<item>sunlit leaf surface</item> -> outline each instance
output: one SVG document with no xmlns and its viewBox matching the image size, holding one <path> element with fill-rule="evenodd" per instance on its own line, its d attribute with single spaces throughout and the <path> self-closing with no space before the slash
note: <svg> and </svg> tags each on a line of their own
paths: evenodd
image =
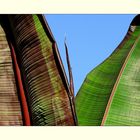
<svg viewBox="0 0 140 140">
<path fill-rule="evenodd" d="M 79 91 L 76 97 L 76 110 L 78 118 L 79 125 L 140 125 L 140 68 L 140 16 L 137 16 L 131 24 L 126 36 L 122 42 L 112 54 L 101 64 L 94 69 L 88 74 Z"/>
</svg>

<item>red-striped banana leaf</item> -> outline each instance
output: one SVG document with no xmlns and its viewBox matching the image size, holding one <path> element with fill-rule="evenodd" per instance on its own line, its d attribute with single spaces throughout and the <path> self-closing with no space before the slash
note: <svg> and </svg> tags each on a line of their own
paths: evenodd
<svg viewBox="0 0 140 140">
<path fill-rule="evenodd" d="M 17 78 L 17 82 L 19 89 L 19 94 L 20 102 L 22 110 L 22 114 L 23 119 L 19 118 L 23 121 L 24 125 L 76 125 L 76 116 L 74 108 L 74 104 L 71 99 L 69 85 L 61 59 L 58 51 L 56 43 L 49 28 L 47 23 L 42 15 L 5 15 L 3 19 L 3 27 L 6 33 L 8 42 L 11 50 L 13 61 L 15 67 L 15 71 Z M 22 121 L 18 122 L 22 125 Z"/>
<path fill-rule="evenodd" d="M 99 65 L 88 74 L 78 93 L 76 97 L 76 109 L 78 120 L 79 125 L 85 125 L 90 126 L 99 125 L 97 126 L 104 125 L 117 125 L 121 126 L 126 125 L 134 126 L 136 125 L 140 125 L 140 16 L 138 14 L 132 22 L 126 35 L 124 39 L 121 43 L 115 50 L 104 62 Z"/>
</svg>

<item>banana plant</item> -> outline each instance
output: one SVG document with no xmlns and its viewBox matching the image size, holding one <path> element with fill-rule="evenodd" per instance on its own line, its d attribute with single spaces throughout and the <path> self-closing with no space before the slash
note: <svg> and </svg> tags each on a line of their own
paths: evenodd
<svg viewBox="0 0 140 140">
<path fill-rule="evenodd" d="M 120 44 L 106 60 L 104 61 L 90 72 L 89 72 L 84 81 L 76 97 L 76 109 L 78 120 L 78 125 L 95 126 L 118 126 L 116 125 L 122 126 L 127 125 L 131 126 L 140 125 L 140 15 L 137 15 L 131 23 L 127 33 L 123 40 Z"/>
</svg>

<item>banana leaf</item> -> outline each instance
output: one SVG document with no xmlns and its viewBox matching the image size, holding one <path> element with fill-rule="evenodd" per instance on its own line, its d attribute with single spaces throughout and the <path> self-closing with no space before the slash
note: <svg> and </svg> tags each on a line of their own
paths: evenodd
<svg viewBox="0 0 140 140">
<path fill-rule="evenodd" d="M 10 49 L 6 36 L 5 32 L 0 24 L 0 126 L 6 126 L 13 125 L 11 126 L 19 125 L 23 125 L 22 110 L 21 111 L 20 101 L 18 97 L 18 92 L 19 92 L 17 87 L 16 80 L 15 76 L 13 63 L 11 54 Z M 1 19 L 0 21 L 1 23 Z"/>
<path fill-rule="evenodd" d="M 86 77 L 76 97 L 76 109 L 78 120 L 79 125 L 93 126 L 108 125 L 140 125 L 140 54 L 140 16 L 139 14 L 132 22 L 125 37 L 118 47 L 114 51 L 106 60 L 91 71 Z"/>
<path fill-rule="evenodd" d="M 13 57 L 14 62 L 18 79 L 18 85 L 21 93 L 19 95 L 21 99 L 21 103 L 23 114 L 23 120 L 24 125 L 33 125 L 37 126 L 42 125 L 42 126 L 46 125 L 50 126 L 61 125 L 76 125 L 76 116 L 74 108 L 74 104 L 70 97 L 71 93 L 68 82 L 62 62 L 59 53 L 56 43 L 53 36 L 47 23 L 42 15 L 4 15 L 5 20 L 3 24 Z"/>
</svg>

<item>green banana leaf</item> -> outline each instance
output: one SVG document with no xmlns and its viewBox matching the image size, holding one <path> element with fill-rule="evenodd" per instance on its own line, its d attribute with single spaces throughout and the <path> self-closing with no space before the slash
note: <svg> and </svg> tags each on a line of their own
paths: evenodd
<svg viewBox="0 0 140 140">
<path fill-rule="evenodd" d="M 93 126 L 108 125 L 140 125 L 140 16 L 138 14 L 132 22 L 125 37 L 121 43 L 114 51 L 106 60 L 91 71 L 86 77 L 76 97 L 76 109 L 78 120 L 79 125 Z"/>
</svg>

